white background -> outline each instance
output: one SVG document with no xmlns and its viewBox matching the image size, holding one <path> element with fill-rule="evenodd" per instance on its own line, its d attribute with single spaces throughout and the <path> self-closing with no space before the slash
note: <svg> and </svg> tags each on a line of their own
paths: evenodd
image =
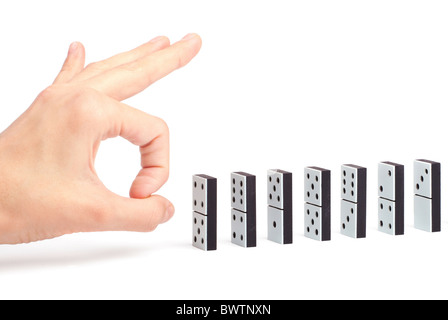
<svg viewBox="0 0 448 320">
<path fill-rule="evenodd" d="M 171 180 L 159 191 L 176 205 L 175 217 L 152 233 L 109 232 L 71 235 L 30 244 L 0 247 L 0 299 L 256 299 L 371 299 L 448 298 L 448 198 L 445 187 L 448 176 L 445 166 L 448 160 L 446 116 L 448 77 L 448 3 L 444 1 L 266 1 L 262 0 L 190 1 L 3 1 L 0 5 L 0 86 L 1 90 L 0 131 L 4 129 L 28 107 L 38 93 L 51 83 L 58 72 L 71 42 L 80 40 L 86 46 L 88 62 L 93 62 L 132 48 L 158 35 L 166 35 L 174 42 L 190 32 L 199 33 L 203 40 L 202 51 L 189 65 L 155 84 L 126 103 L 167 120 L 171 133 Z M 303 237 L 303 168 L 309 164 L 332 169 L 332 242 L 321 243 Z M 415 158 L 425 158 L 442 162 L 442 232 L 436 235 L 413 229 L 412 163 Z M 398 238 L 377 232 L 377 163 L 387 160 L 405 164 L 406 234 Z M 230 174 L 233 170 L 257 174 L 258 244 L 257 248 L 245 249 L 230 244 Z M 267 241 L 266 171 L 272 167 L 294 172 L 294 244 L 283 246 Z M 368 167 L 368 222 L 366 239 L 356 240 L 340 235 L 340 166 L 345 162 Z M 191 175 L 203 173 L 218 177 L 218 251 L 204 252 L 191 247 Z M 96 162 L 97 171 L 106 185 L 117 194 L 126 195 L 139 167 L 139 150 L 120 138 L 102 143 Z"/>
</svg>

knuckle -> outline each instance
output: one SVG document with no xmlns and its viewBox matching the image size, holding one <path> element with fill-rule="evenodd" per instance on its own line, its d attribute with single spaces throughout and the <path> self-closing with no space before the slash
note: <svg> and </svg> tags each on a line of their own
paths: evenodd
<svg viewBox="0 0 448 320">
<path fill-rule="evenodd" d="M 90 63 L 84 68 L 90 72 L 94 72 L 103 71 L 105 69 L 104 64 L 105 63 L 97 62 L 92 62 L 94 63 Z"/>
<path fill-rule="evenodd" d="M 159 125 L 161 134 L 165 135 L 169 135 L 169 129 L 168 125 L 166 121 L 160 118 L 158 118 Z"/>
<path fill-rule="evenodd" d="M 143 72 L 144 70 L 144 69 L 141 63 L 137 60 L 136 61 L 124 64 L 117 67 L 126 72 L 130 72 L 132 73 L 139 72 Z"/>
<path fill-rule="evenodd" d="M 185 66 L 187 63 L 184 58 L 180 53 L 177 60 L 177 68 L 179 69 Z"/>
<path fill-rule="evenodd" d="M 166 166 L 160 169 L 160 184 L 163 185 L 168 181 L 169 177 L 169 168 L 168 163 Z"/>
<path fill-rule="evenodd" d="M 57 118 L 60 125 L 73 132 L 80 132 L 81 129 L 94 129 L 101 120 L 102 122 L 107 112 L 103 103 L 104 99 L 103 95 L 99 92 L 92 88 L 80 85 L 53 84 L 40 92 L 36 99 L 35 107 L 43 108 L 51 113 L 53 117 Z"/>
<path fill-rule="evenodd" d="M 55 98 L 58 94 L 59 90 L 58 91 L 58 86 L 54 85 L 51 85 L 39 93 L 36 100 L 41 101 L 39 102 L 47 103 Z"/>
<path fill-rule="evenodd" d="M 99 93 L 93 89 L 88 87 L 75 87 L 73 91 L 73 95 L 72 99 L 76 102 L 83 104 L 87 103 L 91 104 L 98 101 L 98 99 Z"/>
<path fill-rule="evenodd" d="M 80 87 L 75 90 L 74 89 L 71 101 L 72 110 L 72 115 L 75 120 L 79 119 L 83 121 L 95 121 L 102 116 L 101 105 L 102 107 L 100 93 L 91 88 L 85 87 Z"/>
<path fill-rule="evenodd" d="M 183 67 L 188 64 L 188 63 L 191 59 L 192 58 L 190 52 L 185 48 L 179 48 L 177 52 L 176 51 L 177 59 L 177 68 L 179 69 Z"/>
<path fill-rule="evenodd" d="M 170 42 L 170 39 L 166 36 L 160 36 L 158 37 L 159 41 L 158 39 L 159 42 L 163 42 L 167 44 L 171 43 Z"/>
</svg>

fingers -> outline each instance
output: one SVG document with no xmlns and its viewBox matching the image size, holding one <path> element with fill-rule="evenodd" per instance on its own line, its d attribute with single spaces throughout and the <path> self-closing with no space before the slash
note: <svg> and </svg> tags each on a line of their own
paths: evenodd
<svg viewBox="0 0 448 320">
<path fill-rule="evenodd" d="M 169 200 L 163 197 L 155 195 L 144 199 L 131 199 L 122 197 L 112 194 L 109 201 L 115 205 L 106 219 L 108 228 L 111 231 L 131 231 L 146 232 L 153 231 L 158 225 L 166 222 L 171 219 L 174 214 L 174 207 Z"/>
<path fill-rule="evenodd" d="M 149 196 L 155 192 L 167 181 L 169 173 L 169 148 L 165 148 L 169 145 L 168 137 L 168 133 L 155 139 L 145 146 L 140 148 L 141 156 L 141 162 L 142 168 L 135 179 L 130 189 L 130 197 L 135 198 L 144 198 Z"/>
<path fill-rule="evenodd" d="M 66 83 L 73 79 L 77 75 L 84 69 L 85 59 L 85 49 L 83 45 L 79 42 L 75 42 L 70 45 L 67 57 L 60 72 L 56 78 L 53 84 L 62 83 Z"/>
<path fill-rule="evenodd" d="M 133 183 L 130 190 L 130 196 L 133 198 L 146 198 L 155 192 L 167 181 L 169 173 L 169 131 L 165 122 L 161 119 L 116 101 L 108 97 L 109 100 L 107 110 L 109 114 L 107 122 L 103 132 L 102 140 L 116 136 L 120 136 L 140 147 L 141 159 L 141 164 L 142 168 Z"/>
<path fill-rule="evenodd" d="M 154 230 L 158 225 L 166 222 L 171 219 L 174 214 L 175 209 L 171 202 L 164 197 L 156 195 L 143 199 L 133 199 L 120 196 L 104 188 L 99 190 L 91 190 L 90 194 L 83 199 L 89 199 L 89 204 L 83 204 L 82 207 L 86 209 L 81 213 L 69 215 L 64 223 L 68 225 L 69 233 L 76 232 L 115 231 L 128 231 L 149 232 Z"/>
<path fill-rule="evenodd" d="M 139 59 L 143 57 L 151 54 L 157 51 L 165 48 L 169 46 L 170 42 L 168 38 L 163 36 L 159 36 L 140 46 L 127 52 L 124 52 L 102 61 L 90 64 L 84 69 L 82 73 L 78 74 L 72 81 L 78 82 L 86 80 L 98 75 L 106 71 L 114 68 L 123 64 L 126 64 Z"/>
<path fill-rule="evenodd" d="M 189 63 L 196 55 L 200 50 L 202 42 L 200 37 L 195 34 L 189 34 L 180 41 L 168 47 L 129 63 L 120 65 L 112 69 L 102 73 L 85 81 L 88 86 L 98 90 L 120 101 L 128 98 L 140 92 L 156 81 L 164 77 L 173 71 L 182 67 Z"/>
</svg>

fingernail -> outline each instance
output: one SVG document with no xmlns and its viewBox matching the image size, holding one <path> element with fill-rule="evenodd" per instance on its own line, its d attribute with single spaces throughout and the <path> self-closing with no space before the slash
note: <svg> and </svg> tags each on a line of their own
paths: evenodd
<svg viewBox="0 0 448 320">
<path fill-rule="evenodd" d="M 75 42 L 71 43 L 71 44 L 69 48 L 69 54 L 73 54 L 76 53 L 77 49 L 78 51 L 79 46 L 79 42 Z"/>
<path fill-rule="evenodd" d="M 171 203 L 171 206 L 170 204 L 166 210 L 165 215 L 165 222 L 171 219 L 174 214 L 175 210 L 174 206 Z"/>
<path fill-rule="evenodd" d="M 181 39 L 185 41 L 186 41 L 194 38 L 198 35 L 194 33 L 190 33 L 188 34 Z"/>
<path fill-rule="evenodd" d="M 165 38 L 166 37 L 161 36 L 157 36 L 159 37 L 156 37 L 149 41 L 150 42 L 152 43 L 157 42 Z"/>
</svg>

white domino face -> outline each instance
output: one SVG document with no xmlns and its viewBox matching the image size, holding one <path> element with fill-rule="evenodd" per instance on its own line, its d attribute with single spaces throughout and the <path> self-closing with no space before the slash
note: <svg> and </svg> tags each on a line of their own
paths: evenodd
<svg viewBox="0 0 448 320">
<path fill-rule="evenodd" d="M 275 242 L 282 244 L 283 244 L 284 240 L 283 236 L 284 230 L 283 210 L 278 209 L 274 207 L 268 206 L 268 239 Z"/>
<path fill-rule="evenodd" d="M 246 195 L 247 195 L 246 180 L 246 176 L 235 173 L 231 173 L 231 204 L 232 208 L 239 210 L 243 212 L 247 212 Z"/>
<path fill-rule="evenodd" d="M 246 224 L 247 215 L 244 213 L 238 210 L 232 209 L 231 212 L 232 217 L 231 220 L 231 242 L 238 245 L 243 247 L 247 247 L 247 222 Z"/>
<path fill-rule="evenodd" d="M 205 216 L 199 213 L 195 212 L 193 212 L 193 246 L 194 246 L 200 249 L 207 250 L 207 216 Z"/>
<path fill-rule="evenodd" d="M 274 207 L 281 209 L 284 209 L 283 202 L 283 174 L 274 170 L 268 170 L 267 181 L 268 188 L 267 193 L 268 205 Z"/>
<path fill-rule="evenodd" d="M 358 165 L 350 164 L 341 165 L 341 220 L 340 229 L 342 234 L 354 238 L 366 238 L 366 201 L 367 169 Z"/>
<path fill-rule="evenodd" d="M 216 250 L 217 246 L 216 231 L 217 227 L 216 222 L 217 211 L 216 202 L 216 191 L 217 182 L 216 178 L 203 174 L 193 175 L 192 184 L 192 194 L 193 220 L 192 218 L 193 232 L 192 243 L 194 247 L 207 251 L 211 251 Z"/>
<path fill-rule="evenodd" d="M 306 203 L 310 203 L 318 206 L 322 206 L 322 171 L 311 168 L 305 168 L 305 180 L 304 178 L 305 184 L 304 189 L 305 193 L 304 195 Z"/>
<path fill-rule="evenodd" d="M 320 241 L 322 240 L 322 208 L 311 204 L 305 203 L 305 213 L 304 218 L 305 216 L 304 224 L 305 228 L 304 232 L 306 237 Z"/>
<path fill-rule="evenodd" d="M 278 169 L 267 171 L 267 191 L 268 235 L 268 240 L 281 244 L 288 244 L 292 243 L 293 226 L 292 225 L 292 173 Z"/>
<path fill-rule="evenodd" d="M 233 172 L 231 175 L 231 239 L 232 243 L 233 243 L 246 248 L 252 247 L 256 247 L 256 176 L 243 172 Z"/>
<path fill-rule="evenodd" d="M 379 230 L 388 234 L 395 235 L 395 202 L 386 199 L 380 198 L 378 199 L 379 213 L 378 217 L 379 219 L 379 224 L 378 226 Z"/>
<path fill-rule="evenodd" d="M 192 187 L 193 193 L 193 211 L 198 212 L 202 214 L 207 214 L 207 179 L 204 178 L 196 175 L 197 176 L 193 176 L 193 189 Z"/>
<path fill-rule="evenodd" d="M 395 166 L 388 164 L 384 163 L 380 163 L 378 169 L 378 180 L 379 184 L 378 195 L 383 198 L 395 201 Z"/>
<path fill-rule="evenodd" d="M 417 160 L 414 163 L 414 194 L 422 196 L 428 198 L 432 198 L 431 164 L 427 162 Z"/>
<path fill-rule="evenodd" d="M 418 214 L 414 214 L 414 224 L 418 229 L 430 232 L 432 231 L 432 209 L 433 211 L 432 204 L 432 200 L 428 198 L 418 196 L 414 196 L 414 209 Z"/>
<path fill-rule="evenodd" d="M 358 204 L 348 201 L 341 199 L 341 233 L 348 236 L 355 238 L 357 237 L 357 216 Z"/>
<path fill-rule="evenodd" d="M 440 174 L 440 163 L 422 159 L 414 160 L 414 226 L 418 229 L 429 232 L 437 232 L 441 231 L 441 205 Z"/>
<path fill-rule="evenodd" d="M 345 165 L 341 167 L 341 198 L 353 202 L 358 202 L 357 195 L 358 181 L 357 177 L 358 173 L 357 169 L 353 167 Z"/>
</svg>

